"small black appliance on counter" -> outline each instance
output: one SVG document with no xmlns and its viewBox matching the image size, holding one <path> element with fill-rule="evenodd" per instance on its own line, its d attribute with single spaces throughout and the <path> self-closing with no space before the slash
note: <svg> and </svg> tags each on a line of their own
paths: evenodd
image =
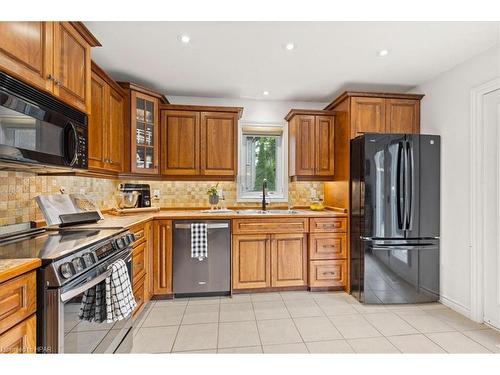
<svg viewBox="0 0 500 375">
<path fill-rule="evenodd" d="M 139 208 L 147 207 L 151 207 L 151 199 L 150 184 L 139 184 L 127 183 L 123 183 L 119 185 L 119 191 L 125 193 L 130 193 L 135 191 L 139 194 L 136 207 Z"/>
</svg>

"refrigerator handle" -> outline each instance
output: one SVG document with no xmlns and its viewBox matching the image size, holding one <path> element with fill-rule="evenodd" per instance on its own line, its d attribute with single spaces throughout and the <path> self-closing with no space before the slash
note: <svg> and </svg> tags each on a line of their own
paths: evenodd
<svg viewBox="0 0 500 375">
<path fill-rule="evenodd" d="M 411 207 L 410 200 L 410 164 L 409 166 L 410 159 L 409 155 L 410 151 L 410 145 L 408 141 L 405 141 L 404 144 L 404 226 L 403 230 L 409 230 L 409 220 Z"/>
<path fill-rule="evenodd" d="M 408 146 L 408 152 L 409 168 L 408 175 L 409 179 L 408 183 L 409 199 L 407 200 L 408 204 L 408 218 L 407 229 L 412 231 L 413 227 L 413 215 L 412 213 L 414 205 L 415 186 L 414 185 L 415 180 L 414 177 L 415 172 L 414 169 L 414 160 L 413 143 L 407 140 Z"/>
<path fill-rule="evenodd" d="M 397 161 L 397 169 L 396 174 L 397 178 L 396 185 L 396 207 L 397 213 L 398 229 L 402 230 L 404 225 L 404 214 L 402 213 L 401 200 L 401 192 L 404 187 L 404 178 L 402 187 L 402 181 L 401 177 L 404 172 L 402 166 L 403 146 L 403 142 L 398 142 Z"/>
</svg>

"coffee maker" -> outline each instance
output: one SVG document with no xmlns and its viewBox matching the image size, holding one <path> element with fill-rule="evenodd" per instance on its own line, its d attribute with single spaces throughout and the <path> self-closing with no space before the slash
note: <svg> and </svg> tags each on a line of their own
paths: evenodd
<svg viewBox="0 0 500 375">
<path fill-rule="evenodd" d="M 138 194 L 138 198 L 136 206 L 140 208 L 145 207 L 151 207 L 151 200 L 150 185 L 148 184 L 121 183 L 118 190 L 124 193 L 130 193 L 136 191 Z"/>
</svg>

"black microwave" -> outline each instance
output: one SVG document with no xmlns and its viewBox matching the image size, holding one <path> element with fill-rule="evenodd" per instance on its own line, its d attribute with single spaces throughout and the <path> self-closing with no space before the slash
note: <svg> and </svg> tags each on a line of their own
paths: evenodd
<svg viewBox="0 0 500 375">
<path fill-rule="evenodd" d="M 49 95 L 37 90 L 6 74 L 0 72 L 0 163 L 12 163 L 47 167 L 87 169 L 88 165 L 88 120 L 87 115 L 70 107 Z"/>
</svg>

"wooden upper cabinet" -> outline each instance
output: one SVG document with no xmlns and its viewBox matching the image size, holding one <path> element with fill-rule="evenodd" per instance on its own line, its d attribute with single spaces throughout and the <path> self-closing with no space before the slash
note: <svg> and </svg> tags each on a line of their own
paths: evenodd
<svg viewBox="0 0 500 375">
<path fill-rule="evenodd" d="M 369 92 L 356 92 L 346 91 L 329 104 L 325 109 L 337 112 L 340 122 L 339 126 L 342 130 L 342 135 L 347 131 L 351 139 L 363 134 L 364 133 L 420 133 L 420 102 L 424 95 L 418 94 L 385 93 Z M 339 142 L 345 142 L 342 138 Z"/>
<path fill-rule="evenodd" d="M 101 172 L 107 172 L 118 173 L 123 171 L 124 147 L 124 112 L 125 94 L 119 85 L 96 64 L 92 62 L 91 89 L 91 113 L 89 117 L 89 169 Z"/>
<path fill-rule="evenodd" d="M 381 98 L 377 98 L 353 97 L 351 101 L 352 130 L 353 138 L 364 133 L 369 132 L 382 133 L 386 132 L 385 113 L 385 99 Z"/>
<path fill-rule="evenodd" d="M 334 116 L 316 116 L 315 123 L 315 174 L 321 176 L 334 176 Z"/>
<path fill-rule="evenodd" d="M 297 175 L 304 176 L 313 176 L 315 173 L 315 116 L 304 115 L 298 116 L 295 121 L 296 133 L 296 147 L 295 152 L 296 156 L 295 169 Z"/>
<path fill-rule="evenodd" d="M 386 131 L 392 133 L 420 133 L 420 101 L 416 100 L 396 99 L 386 99 L 385 107 L 386 106 L 385 112 L 386 114 Z"/>
<path fill-rule="evenodd" d="M 201 146 L 200 150 L 201 174 L 209 176 L 236 176 L 236 169 L 237 157 L 236 153 L 237 145 L 237 115 L 232 113 L 216 112 L 201 112 Z"/>
<path fill-rule="evenodd" d="M 55 81 L 54 90 L 54 94 L 67 103 L 85 112 L 89 112 L 91 97 L 90 83 L 91 71 L 90 46 L 85 40 L 74 28 L 69 22 L 54 22 L 54 75 Z"/>
<path fill-rule="evenodd" d="M 123 140 L 124 126 L 124 99 L 121 93 L 115 89 L 110 88 L 108 97 L 109 101 L 108 120 L 109 121 L 107 137 L 108 145 L 107 149 L 108 151 L 108 169 L 117 172 L 123 171 L 123 156 L 124 144 Z"/>
<path fill-rule="evenodd" d="M 92 72 L 91 81 L 91 116 L 89 117 L 88 134 L 88 157 L 89 169 L 104 169 L 106 166 L 106 122 L 108 106 L 106 105 L 107 91 L 107 83 L 100 77 L 96 73 Z"/>
<path fill-rule="evenodd" d="M 289 124 L 289 176 L 297 180 L 330 179 L 334 173 L 334 124 L 335 120 L 334 113 L 329 111 L 324 111 L 302 110 L 292 109 L 285 118 Z"/>
<path fill-rule="evenodd" d="M 132 173 L 147 174 L 159 174 L 159 102 L 157 98 L 136 91 L 132 91 L 130 105 L 131 103 L 131 169 Z"/>
<path fill-rule="evenodd" d="M 53 26 L 52 22 L 0 22 L 0 68 L 8 73 L 13 75 L 40 89 L 52 92 L 53 82 L 48 77 L 52 73 L 53 55 Z"/>
<path fill-rule="evenodd" d="M 188 175 L 190 176 L 199 174 L 200 164 L 200 154 L 199 150 L 200 144 L 200 113 L 196 111 L 168 111 L 162 111 L 161 130 L 161 173 L 164 175 Z"/>
<path fill-rule="evenodd" d="M 179 179 L 202 180 L 213 179 L 234 180 L 237 173 L 237 131 L 238 121 L 243 109 L 239 107 L 214 107 L 187 105 L 175 105 L 170 104 L 161 106 L 161 175 Z"/>
<path fill-rule="evenodd" d="M 22 80 L 28 84 L 48 92 L 71 106 L 85 113 L 91 113 L 91 62 L 90 57 L 91 47 L 101 45 L 81 22 L 0 22 L 0 69 Z"/>
</svg>

